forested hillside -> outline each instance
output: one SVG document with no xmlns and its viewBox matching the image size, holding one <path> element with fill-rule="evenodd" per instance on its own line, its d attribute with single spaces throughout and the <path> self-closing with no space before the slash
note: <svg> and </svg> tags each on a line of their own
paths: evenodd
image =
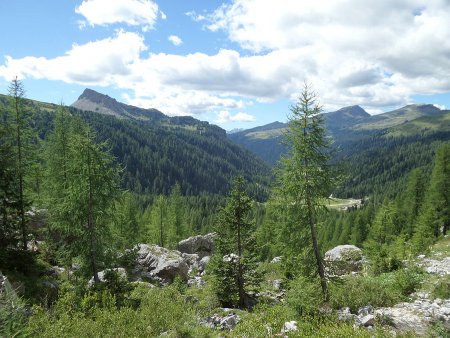
<svg viewBox="0 0 450 338">
<path fill-rule="evenodd" d="M 122 187 L 137 193 L 168 194 L 173 186 L 179 183 L 183 194 L 192 195 L 204 192 L 214 194 L 224 194 L 228 191 L 231 178 L 240 173 L 251 183 L 252 194 L 259 199 L 267 198 L 267 189 L 270 178 L 270 170 L 264 163 L 249 152 L 226 139 L 225 131 L 216 126 L 188 117 L 168 117 L 154 110 L 146 110 L 124 105 L 133 115 L 104 114 L 83 111 L 70 107 L 70 112 L 86 121 L 97 133 L 97 141 L 107 141 L 114 155 L 123 168 Z M 43 139 L 52 128 L 56 105 L 28 100 L 24 102 L 39 134 Z M 105 107 L 113 106 L 122 108 L 122 104 L 101 94 L 91 91 L 86 91 L 79 97 L 100 100 Z M 0 104 L 6 107 L 8 97 L 0 95 Z"/>
<path fill-rule="evenodd" d="M 377 193 L 387 194 L 392 197 L 405 181 L 405 175 L 414 169 L 420 167 L 427 172 L 431 172 L 431 161 L 438 144 L 450 140 L 450 112 L 436 108 L 432 105 L 410 105 L 399 109 L 379 115 L 371 116 L 358 106 L 345 107 L 337 111 L 324 114 L 324 120 L 326 128 L 333 141 L 335 156 L 333 160 L 343 166 L 342 170 L 346 173 L 342 182 L 333 194 L 337 196 L 348 198 L 352 197 L 361 198 Z M 232 140 L 248 149 L 268 163 L 274 165 L 279 159 L 281 154 L 285 154 L 288 150 L 283 144 L 283 134 L 286 129 L 286 124 L 276 123 L 235 133 L 228 136 Z"/>
</svg>

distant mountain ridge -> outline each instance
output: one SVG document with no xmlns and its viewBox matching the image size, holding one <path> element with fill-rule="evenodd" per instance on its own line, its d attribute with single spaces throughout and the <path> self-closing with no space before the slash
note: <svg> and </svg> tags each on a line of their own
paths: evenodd
<svg viewBox="0 0 450 338">
<path fill-rule="evenodd" d="M 210 124 L 206 121 L 198 120 L 190 116 L 179 116 L 171 117 L 154 108 L 142 108 L 119 102 L 115 99 L 91 89 L 86 88 L 76 101 L 70 106 L 83 111 L 88 111 L 104 115 L 108 115 L 123 119 L 128 119 L 137 121 L 155 126 L 173 128 L 180 128 L 196 130 L 200 133 L 211 134 L 226 138 L 226 131 L 218 126 Z"/>
<path fill-rule="evenodd" d="M 86 111 L 90 111 L 102 114 L 135 119 L 140 120 L 161 120 L 167 117 L 163 113 L 156 109 L 145 109 L 136 107 L 119 102 L 115 99 L 110 97 L 107 95 L 99 93 L 91 89 L 86 88 L 76 101 L 71 106 L 78 109 Z"/>
<path fill-rule="evenodd" d="M 333 138 L 337 146 L 346 148 L 352 143 L 383 131 L 403 125 L 420 118 L 439 116 L 448 112 L 440 109 L 430 104 L 412 104 L 392 111 L 377 115 L 370 115 L 361 107 L 357 105 L 344 107 L 336 111 L 323 114 L 326 128 L 329 133 Z M 227 135 L 230 139 L 248 149 L 268 163 L 272 165 L 276 163 L 282 154 L 286 152 L 286 147 L 282 145 L 283 133 L 287 127 L 287 123 L 274 122 L 269 124 L 253 128 L 232 134 Z"/>
</svg>

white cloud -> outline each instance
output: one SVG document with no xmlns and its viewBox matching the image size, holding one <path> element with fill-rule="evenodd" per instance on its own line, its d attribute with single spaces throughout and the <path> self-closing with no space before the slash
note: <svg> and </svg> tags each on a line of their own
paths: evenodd
<svg viewBox="0 0 450 338">
<path fill-rule="evenodd" d="M 217 113 L 217 119 L 214 121 L 219 124 L 220 124 L 232 122 L 252 122 L 256 120 L 255 116 L 242 112 L 237 113 L 233 116 L 229 111 L 225 110 L 221 111 Z"/>
<path fill-rule="evenodd" d="M 272 0 L 236 0 L 228 5 L 223 5 L 206 19 L 194 12 L 185 13 L 197 20 L 208 21 L 210 30 L 222 30 L 246 51 L 223 49 L 214 54 L 194 53 L 183 55 L 143 53 L 147 48 L 141 34 L 118 31 L 114 37 L 74 46 L 63 55 L 52 59 L 40 57 L 8 58 L 0 68 L 0 75 L 8 80 L 17 74 L 24 77 L 41 78 L 89 85 L 112 86 L 130 91 L 129 103 L 159 109 L 172 115 L 194 115 L 206 112 L 240 110 L 250 101 L 269 102 L 285 98 L 295 99 L 305 80 L 311 83 L 326 110 L 334 110 L 347 105 L 360 104 L 368 111 L 378 112 L 385 107 L 411 103 L 411 96 L 418 94 L 434 94 L 450 91 L 450 28 L 450 2 L 442 0 L 400 0 L 395 2 L 382 0 L 368 4 L 355 0 L 317 0 L 313 2 L 285 0 L 282 6 Z M 103 20 L 88 20 L 89 25 L 114 21 L 108 13 Z M 116 8 L 125 1 L 118 0 L 107 4 Z M 115 21 L 133 23 L 125 19 Z M 135 18 L 131 15 L 121 17 Z"/>
<path fill-rule="evenodd" d="M 166 20 L 167 19 L 167 15 L 162 11 L 160 11 L 160 15 L 162 20 Z"/>
<path fill-rule="evenodd" d="M 278 2 L 263 0 L 235 0 L 230 4 L 222 5 L 210 15 L 208 28 L 212 31 L 223 30 L 231 40 L 252 53 L 257 53 L 267 59 L 275 52 L 285 55 L 278 63 L 291 62 L 286 67 L 293 76 L 286 76 L 287 85 L 278 87 L 278 92 L 289 92 L 293 95 L 298 89 L 294 77 L 299 75 L 313 83 L 325 105 L 366 104 L 374 109 L 386 105 L 399 105 L 408 102 L 413 94 L 431 94 L 450 91 L 450 27 L 447 20 L 450 15 L 450 2 L 441 0 L 401 0 L 395 2 L 384 0 L 368 3 L 355 0 L 321 0 L 311 1 L 284 0 L 282 7 Z"/>
<path fill-rule="evenodd" d="M 85 17 L 88 24 L 92 26 L 99 25 L 107 25 L 117 23 L 124 23 L 133 26 L 143 26 L 143 30 L 146 31 L 153 28 L 158 16 L 158 6 L 154 1 L 150 0 L 84 0 L 79 6 L 75 8 L 75 12 Z M 161 12 L 161 17 L 165 16 L 165 14 Z M 81 27 L 86 24 L 81 23 Z"/>
<path fill-rule="evenodd" d="M 442 110 L 446 110 L 448 108 L 444 105 L 438 104 L 432 104 L 437 108 L 438 108 Z"/>
<path fill-rule="evenodd" d="M 183 42 L 181 38 L 175 35 L 170 35 L 168 38 L 168 39 L 173 45 L 178 46 L 182 44 Z"/>
<path fill-rule="evenodd" d="M 71 49 L 65 55 L 51 59 L 43 57 L 26 57 L 19 59 L 14 59 L 7 55 L 5 64 L 0 66 L 0 76 L 9 79 L 16 75 L 38 79 L 60 80 L 68 83 L 91 84 L 106 86 L 114 83 L 114 79 L 118 77 L 133 77 L 131 66 L 139 60 L 139 54 L 147 49 L 145 45 L 142 37 L 137 34 L 126 32 L 119 30 L 114 37 L 96 41 L 90 42 L 84 45 L 80 45 L 74 44 Z"/>
<path fill-rule="evenodd" d="M 203 21 L 207 19 L 206 18 L 204 15 L 198 14 L 194 11 L 189 11 L 184 14 L 189 17 L 193 20 L 197 22 Z"/>
</svg>

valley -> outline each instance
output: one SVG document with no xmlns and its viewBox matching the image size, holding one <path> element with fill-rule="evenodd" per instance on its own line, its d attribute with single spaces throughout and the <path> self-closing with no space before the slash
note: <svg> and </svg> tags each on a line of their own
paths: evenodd
<svg viewBox="0 0 450 338">
<path fill-rule="evenodd" d="M 449 330 L 448 293 L 448 213 L 450 112 L 427 105 L 412 105 L 372 117 L 359 106 L 349 106 L 334 112 L 318 115 L 307 110 L 295 118 L 312 129 L 301 129 L 280 122 L 228 134 L 218 126 L 190 117 L 170 117 L 155 109 L 140 109 L 87 88 L 71 106 L 56 105 L 13 96 L 0 95 L 2 151 L 1 179 L 0 322 L 3 335 L 82 336 L 87 332 L 100 336 L 120 336 L 124 328 L 127 336 L 310 336 L 314 335 L 360 337 L 399 335 L 438 335 Z M 26 146 L 21 151 L 22 166 L 18 166 L 17 128 L 22 128 Z M 307 132 L 320 142 L 321 147 L 308 143 Z M 310 226 L 317 234 L 310 246 Z M 24 108 L 15 111 L 14 100 Z M 416 319 L 419 312 L 425 319 Z"/>
</svg>

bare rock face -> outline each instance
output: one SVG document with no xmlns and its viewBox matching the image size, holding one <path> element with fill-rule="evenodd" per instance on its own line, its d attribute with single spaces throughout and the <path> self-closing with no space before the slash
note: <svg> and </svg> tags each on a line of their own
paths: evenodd
<svg viewBox="0 0 450 338">
<path fill-rule="evenodd" d="M 353 245 L 340 245 L 326 252 L 324 256 L 324 260 L 326 272 L 328 276 L 340 276 L 348 274 L 355 273 L 361 271 L 364 259 L 362 254 L 362 250 L 357 247 Z"/>
<path fill-rule="evenodd" d="M 157 281 L 161 282 L 163 284 L 171 283 L 177 277 L 179 277 L 186 282 L 188 278 L 189 264 L 191 257 L 184 257 L 179 251 L 171 250 L 154 245 L 138 244 L 138 251 L 135 266 L 132 272 L 137 277 L 142 280 Z"/>
<path fill-rule="evenodd" d="M 217 233 L 210 233 L 206 235 L 197 235 L 181 241 L 178 244 L 178 250 L 183 253 L 190 254 L 197 254 L 201 260 L 204 256 L 211 256 L 214 251 L 214 238 L 216 237 Z"/>
</svg>

